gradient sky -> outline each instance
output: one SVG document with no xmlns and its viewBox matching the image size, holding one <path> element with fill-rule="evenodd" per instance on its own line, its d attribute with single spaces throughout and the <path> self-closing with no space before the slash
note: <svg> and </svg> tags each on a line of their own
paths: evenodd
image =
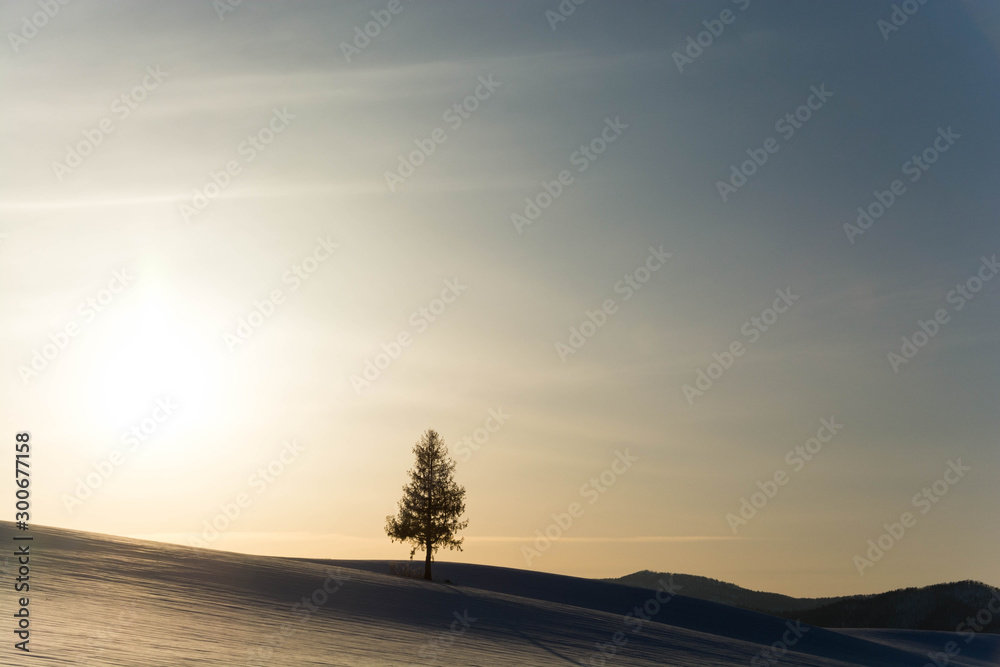
<svg viewBox="0 0 1000 667">
<path fill-rule="evenodd" d="M 255 553 L 340 558 L 406 558 L 408 550 L 383 535 L 422 430 L 436 428 L 453 449 L 500 408 L 510 417 L 471 457 L 455 450 L 470 520 L 464 553 L 441 552 L 439 558 L 597 577 L 648 569 L 699 574 L 792 595 L 837 595 L 972 578 L 998 585 L 998 286 L 992 280 L 958 312 L 947 295 L 997 252 L 1000 12 L 992 2 L 929 2 L 885 39 L 877 24 L 893 12 L 891 1 L 783 2 L 587 2 L 552 30 L 548 2 L 410 2 L 348 63 L 341 45 L 390 3 L 244 2 L 221 18 L 209 0 L 167 3 L 73 2 L 25 41 L 11 40 L 38 5 L 7 1 L 0 10 L 4 32 L 0 199 L 0 396 L 2 433 L 32 432 L 35 523 L 187 543 L 241 492 L 253 501 L 211 547 Z M 863 577 L 852 560 L 907 510 L 917 522 Z M 724 203 L 715 185 L 770 136 L 780 148 Z M 897 178 L 907 187 L 881 219 L 850 243 L 843 227 Z M 726 517 L 780 469 L 790 478 L 735 536 Z M 746 351 L 691 405 L 681 390 L 736 340 Z M 384 176 L 437 127 L 447 139 L 393 192 Z M 618 308 L 578 352 L 562 360 L 555 347 L 609 298 Z M 532 225 L 517 229 L 510 219 L 565 169 L 574 179 Z M 521 550 L 575 501 L 585 512 L 529 566 Z M 413 341 L 360 395 L 350 380 L 402 331 Z M 204 211 L 186 220 L 180 207 L 233 159 L 241 170 Z M 887 357 L 942 307 L 950 319 L 895 373 Z M 681 72 L 672 56 L 727 8 L 735 19 Z M 845 427 L 799 471 L 784 459 L 832 416 Z M 925 515 L 911 501 L 958 459 L 971 468 Z M 104 119 L 115 129 L 61 181 L 53 166 Z M 915 183 L 900 169 L 933 143 L 940 127 L 961 136 Z M 276 288 L 284 302 L 234 350 L 225 336 Z M 625 450 L 639 459 L 591 504 L 580 489 Z M 628 301 L 614 286 L 661 246 L 671 256 Z M 740 330 L 788 288 L 799 300 L 755 341 Z M 71 512 L 64 498 L 117 449 L 125 453 L 111 475 Z M 789 139 L 774 124 L 806 102 L 814 85 L 834 93 Z M 158 398 L 180 406 L 131 452 L 121 435 L 153 414 Z M 443 115 L 475 91 L 481 76 L 500 84 L 457 129 Z M 628 126 L 581 172 L 574 153 L 600 135 L 610 117 Z M 73 323 L 80 328 L 35 377 L 21 378 L 34 353 Z M 287 272 L 312 254 L 319 237 L 339 246 L 298 288 Z M 292 440 L 305 449 L 269 484 L 250 480 Z M 294 116 L 254 158 L 241 144 L 268 125 L 277 109 Z M 455 279 L 468 288 L 424 329 L 417 316 Z M 147 67 L 167 73 L 123 119 L 121 98 L 149 79 Z M 78 305 L 98 298 L 121 269 L 131 278 L 98 314 Z"/>
</svg>

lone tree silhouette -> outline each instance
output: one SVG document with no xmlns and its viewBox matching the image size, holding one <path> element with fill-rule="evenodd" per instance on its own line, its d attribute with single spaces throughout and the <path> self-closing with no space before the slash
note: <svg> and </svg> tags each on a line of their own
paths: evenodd
<svg viewBox="0 0 1000 667">
<path fill-rule="evenodd" d="M 458 520 L 465 510 L 465 489 L 453 480 L 455 464 L 449 457 L 443 440 L 435 430 L 427 430 L 413 449 L 416 459 L 414 467 L 408 471 L 411 481 L 403 487 L 404 494 L 398 505 L 398 516 L 387 516 L 385 530 L 392 541 L 408 542 L 412 544 L 410 559 L 419 548 L 426 551 L 424 579 L 431 580 L 432 554 L 442 546 L 460 551 L 464 537 L 456 539 L 456 533 L 468 526 L 468 521 Z"/>
</svg>

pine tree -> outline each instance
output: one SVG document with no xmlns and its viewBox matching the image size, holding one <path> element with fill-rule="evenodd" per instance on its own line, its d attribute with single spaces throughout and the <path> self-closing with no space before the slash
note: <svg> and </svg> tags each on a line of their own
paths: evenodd
<svg viewBox="0 0 1000 667">
<path fill-rule="evenodd" d="M 411 560 L 418 549 L 426 550 L 424 579 L 431 580 L 431 568 L 432 556 L 441 546 L 460 550 L 464 538 L 456 538 L 456 533 L 468 526 L 468 521 L 459 520 L 465 509 L 465 489 L 453 480 L 455 464 L 449 457 L 443 440 L 435 430 L 427 430 L 413 449 L 416 459 L 414 467 L 408 471 L 411 482 L 403 486 L 404 495 L 398 504 L 398 516 L 387 516 L 385 530 L 392 541 L 408 542 L 412 544 L 410 555 Z"/>
</svg>

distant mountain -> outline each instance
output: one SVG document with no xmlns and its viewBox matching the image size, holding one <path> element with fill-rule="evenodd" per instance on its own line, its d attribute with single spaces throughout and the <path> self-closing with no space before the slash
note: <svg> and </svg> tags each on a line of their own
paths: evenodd
<svg viewBox="0 0 1000 667">
<path fill-rule="evenodd" d="M 762 611 L 776 615 L 772 610 L 778 609 L 784 611 L 800 611 L 816 608 L 845 599 L 840 597 L 814 598 L 799 598 L 778 594 L 751 590 L 723 581 L 695 575 L 660 573 L 644 570 L 618 578 L 604 579 L 605 581 L 643 588 L 657 589 L 662 578 L 677 585 L 679 594 L 752 610 Z"/>
<path fill-rule="evenodd" d="M 975 619 L 979 614 L 981 620 L 990 621 L 983 626 L 982 632 L 1000 634 L 1000 613 L 992 612 L 988 606 L 992 601 L 993 609 L 1000 609 L 1000 589 L 976 581 L 963 581 L 916 588 L 906 588 L 875 595 L 849 597 L 824 606 L 807 610 L 795 615 L 798 619 L 810 624 L 831 628 L 886 628 L 945 631 L 953 632 L 964 623 L 962 631 L 975 629 L 975 624 L 970 625 L 966 619 Z M 790 617 L 789 613 L 776 611 L 774 615 Z"/>
<path fill-rule="evenodd" d="M 900 589 L 879 594 L 821 598 L 799 598 L 773 593 L 755 591 L 710 578 L 691 575 L 660 573 L 646 570 L 606 581 L 642 588 L 656 589 L 662 580 L 673 581 L 679 594 L 769 614 L 826 628 L 883 628 L 956 632 L 960 625 L 985 610 L 979 619 L 988 621 L 979 632 L 1000 634 L 1000 613 L 990 612 L 988 605 L 992 602 L 994 609 L 1000 609 L 1000 589 L 976 581 L 967 581 L 939 584 L 925 587 Z M 963 629 L 976 629 L 967 624 Z"/>
</svg>

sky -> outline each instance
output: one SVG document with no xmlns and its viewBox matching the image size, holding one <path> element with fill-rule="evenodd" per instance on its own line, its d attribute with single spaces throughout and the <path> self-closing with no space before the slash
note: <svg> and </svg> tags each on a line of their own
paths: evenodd
<svg viewBox="0 0 1000 667">
<path fill-rule="evenodd" d="M 592 577 L 619 576 L 642 569 L 703 575 L 758 589 L 803 596 L 861 594 L 968 578 L 999 585 L 998 485 L 997 210 L 1000 10 L 990 2 L 895 3 L 885 1 L 527 2 L 69 2 L 3 3 L 0 213 L 0 429 L 32 434 L 33 523 L 261 554 L 338 558 L 404 559 L 409 550 L 384 535 L 421 433 L 433 427 L 451 448 L 468 498 L 464 552 L 441 551 L 436 558 Z"/>
</svg>

